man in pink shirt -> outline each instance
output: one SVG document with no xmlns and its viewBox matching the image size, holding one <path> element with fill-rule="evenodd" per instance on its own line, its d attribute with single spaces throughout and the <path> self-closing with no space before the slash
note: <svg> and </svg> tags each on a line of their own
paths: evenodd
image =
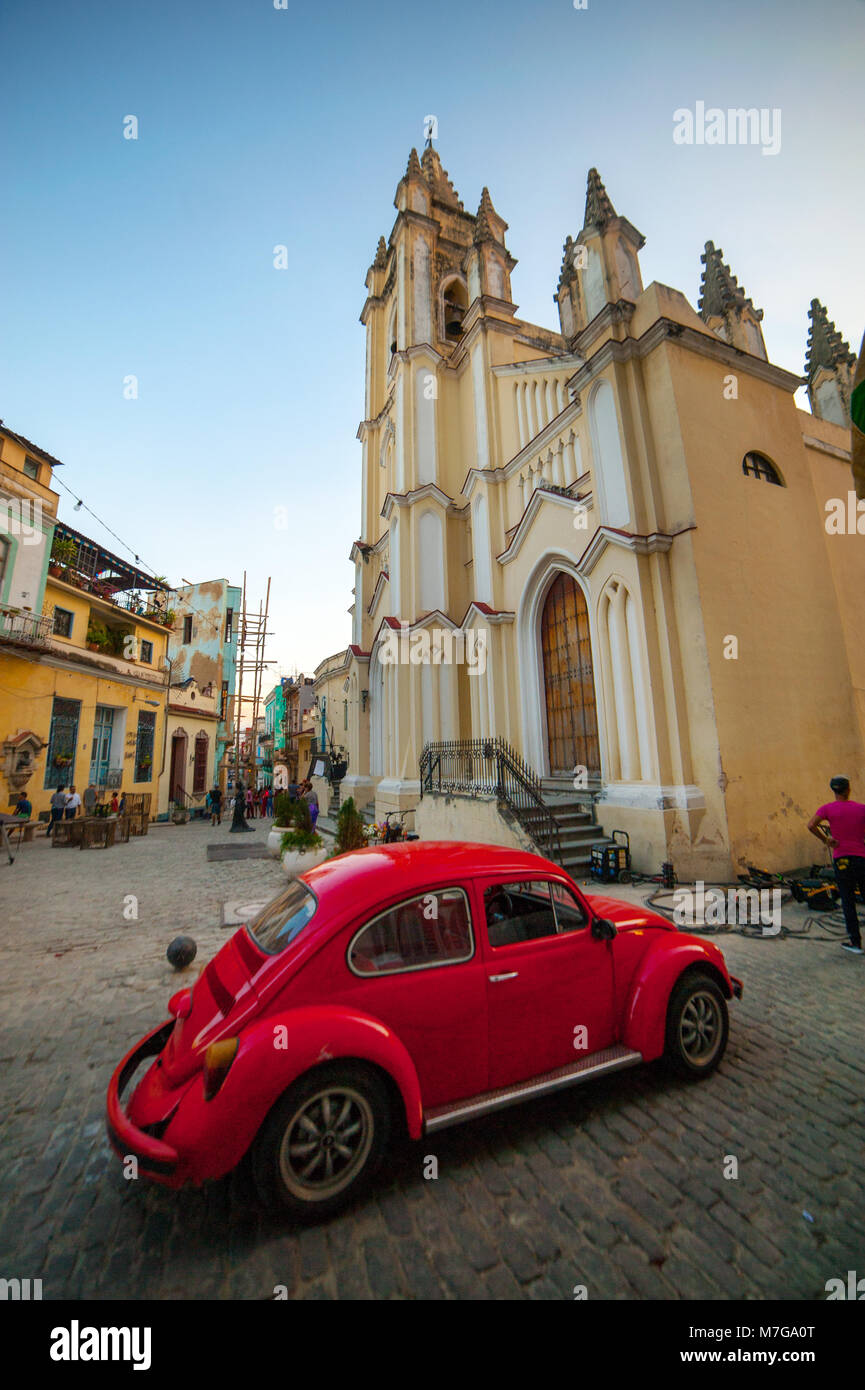
<svg viewBox="0 0 865 1390">
<path fill-rule="evenodd" d="M 865 805 L 850 800 L 850 785 L 847 777 L 831 778 L 830 785 L 836 800 L 819 807 L 808 824 L 809 831 L 832 849 L 835 875 L 839 890 L 849 941 L 842 943 L 842 948 L 853 954 L 863 955 L 860 930 L 855 903 L 856 887 L 865 902 Z M 828 833 L 821 827 L 821 822 L 829 825 Z"/>
</svg>

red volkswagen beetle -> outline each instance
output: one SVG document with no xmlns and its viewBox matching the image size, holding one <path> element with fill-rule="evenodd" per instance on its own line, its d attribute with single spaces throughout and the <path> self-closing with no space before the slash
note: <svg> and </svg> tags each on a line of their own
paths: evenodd
<svg viewBox="0 0 865 1390">
<path fill-rule="evenodd" d="M 715 944 L 683 933 L 644 907 L 579 892 L 567 873 L 546 858 L 483 844 L 414 842 L 364 849 L 325 863 L 296 880 L 220 950 L 191 988 L 183 989 L 168 1004 L 172 1017 L 131 1049 L 111 1078 L 107 1106 L 108 1134 L 118 1155 L 137 1157 L 140 1172 L 173 1187 L 222 1176 L 249 1152 L 256 1184 L 263 1198 L 301 1215 L 327 1215 L 372 1178 L 396 1125 L 415 1138 L 538 1095 L 665 1055 L 676 1071 L 699 1080 L 719 1065 L 728 1037 L 727 999 L 742 992 Z M 122 1097 L 141 1061 L 154 1058 L 125 1105 Z"/>
</svg>

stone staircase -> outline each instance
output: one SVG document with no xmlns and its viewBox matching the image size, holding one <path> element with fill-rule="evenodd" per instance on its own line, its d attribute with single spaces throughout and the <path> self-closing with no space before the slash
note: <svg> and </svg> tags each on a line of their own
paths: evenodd
<svg viewBox="0 0 865 1390">
<path fill-rule="evenodd" d="M 601 832 L 595 823 L 591 808 L 591 788 L 581 796 L 574 792 L 571 781 L 549 778 L 542 783 L 545 802 L 558 823 L 561 852 L 558 861 L 574 879 L 588 877 L 591 865 L 592 846 L 610 844 L 611 840 Z M 365 824 L 372 824 L 375 820 L 375 802 L 370 800 L 360 811 Z"/>
<path fill-rule="evenodd" d="M 575 792 L 571 778 L 546 777 L 541 779 L 542 797 L 559 825 L 561 853 L 558 861 L 574 878 L 587 877 L 590 871 L 592 848 L 597 845 L 605 846 L 612 843 L 610 837 L 604 835 L 595 823 L 593 811 L 593 794 L 600 790 L 600 781 L 589 784 L 584 792 Z"/>
</svg>

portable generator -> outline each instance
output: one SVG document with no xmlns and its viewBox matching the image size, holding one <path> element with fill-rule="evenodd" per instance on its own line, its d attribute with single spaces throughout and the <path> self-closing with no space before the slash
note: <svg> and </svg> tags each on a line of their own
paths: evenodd
<svg viewBox="0 0 865 1390">
<path fill-rule="evenodd" d="M 628 833 L 620 830 L 612 830 L 611 835 L 613 843 L 608 845 L 597 845 L 592 847 L 590 877 L 595 881 L 608 883 L 612 882 L 627 883 L 631 881 L 631 859 Z"/>
<path fill-rule="evenodd" d="M 831 911 L 837 906 L 840 895 L 836 884 L 823 877 L 811 877 L 813 878 L 790 879 L 789 884 L 794 900 L 816 911 Z"/>
</svg>

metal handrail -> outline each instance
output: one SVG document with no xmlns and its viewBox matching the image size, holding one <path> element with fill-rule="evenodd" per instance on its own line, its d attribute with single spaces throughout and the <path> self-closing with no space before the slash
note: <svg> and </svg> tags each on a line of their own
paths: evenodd
<svg viewBox="0 0 865 1390">
<path fill-rule="evenodd" d="M 425 791 L 495 795 L 506 804 L 539 847 L 551 858 L 561 858 L 560 830 L 557 820 L 544 800 L 540 779 L 522 757 L 500 737 L 488 739 L 458 740 L 429 743 L 422 750 L 419 767 L 421 799 Z"/>
</svg>

